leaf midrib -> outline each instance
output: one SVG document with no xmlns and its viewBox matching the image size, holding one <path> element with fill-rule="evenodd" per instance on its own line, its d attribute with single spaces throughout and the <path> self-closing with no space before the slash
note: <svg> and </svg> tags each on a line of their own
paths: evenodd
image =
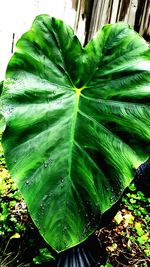
<svg viewBox="0 0 150 267">
<path fill-rule="evenodd" d="M 79 103 L 81 90 L 84 88 L 79 89 L 77 88 L 74 89 L 75 93 L 75 101 L 72 117 L 72 121 L 70 133 L 69 151 L 69 164 L 68 169 L 69 167 L 69 178 L 71 178 L 71 173 L 72 159 L 73 149 L 75 138 L 75 131 L 77 119 L 77 118 Z"/>
</svg>

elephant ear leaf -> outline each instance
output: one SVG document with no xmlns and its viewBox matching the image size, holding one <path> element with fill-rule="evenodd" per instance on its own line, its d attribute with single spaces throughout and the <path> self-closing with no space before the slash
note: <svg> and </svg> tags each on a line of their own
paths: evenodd
<svg viewBox="0 0 150 267">
<path fill-rule="evenodd" d="M 27 204 L 33 221 L 46 241 L 57 251 L 62 251 L 78 244 L 87 238 L 99 225 L 101 215 L 113 205 L 120 197 L 122 193 L 134 177 L 135 169 L 148 158 L 150 151 L 150 110 L 149 106 L 150 100 L 150 49 L 144 40 L 125 23 L 120 23 L 104 26 L 90 42 L 83 48 L 71 28 L 59 20 L 52 18 L 47 15 L 40 15 L 35 20 L 30 30 L 21 37 L 17 44 L 17 48 L 8 65 L 2 98 L 3 111 L 7 124 L 3 137 L 3 144 L 7 165 Z"/>
</svg>

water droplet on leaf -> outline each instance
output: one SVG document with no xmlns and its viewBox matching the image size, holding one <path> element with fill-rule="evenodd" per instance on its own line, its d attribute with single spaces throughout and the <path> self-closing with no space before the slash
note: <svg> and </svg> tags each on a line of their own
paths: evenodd
<svg viewBox="0 0 150 267">
<path fill-rule="evenodd" d="M 47 199 L 49 195 L 45 195 L 42 200 L 43 201 L 45 201 Z"/>
<path fill-rule="evenodd" d="M 44 167 L 47 168 L 48 166 L 48 164 L 46 163 L 44 163 Z"/>
<path fill-rule="evenodd" d="M 64 231 L 67 231 L 67 226 L 65 226 L 64 229 Z"/>
<path fill-rule="evenodd" d="M 111 196 L 110 201 L 112 204 L 115 200 L 115 196 Z"/>
</svg>

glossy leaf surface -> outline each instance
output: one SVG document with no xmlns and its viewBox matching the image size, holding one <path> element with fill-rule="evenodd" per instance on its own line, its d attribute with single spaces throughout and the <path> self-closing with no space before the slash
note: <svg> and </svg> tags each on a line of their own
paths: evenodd
<svg viewBox="0 0 150 267">
<path fill-rule="evenodd" d="M 8 167 L 12 176 L 15 180 L 24 197 L 33 220 L 45 240 L 57 251 L 62 251 L 83 241 L 95 230 L 100 221 L 101 214 L 110 208 L 118 199 L 134 177 L 135 169 L 148 158 L 150 151 L 149 141 L 150 137 L 150 111 L 149 107 L 150 93 L 150 50 L 145 41 L 127 25 L 123 23 L 112 25 L 106 25 L 87 46 L 83 48 L 71 28 L 62 22 L 47 15 L 41 15 L 36 18 L 29 32 L 25 33 L 17 43 L 17 50 L 8 64 L 4 91 L 2 97 L 3 109 L 7 124 L 3 139 L 3 146 Z"/>
</svg>

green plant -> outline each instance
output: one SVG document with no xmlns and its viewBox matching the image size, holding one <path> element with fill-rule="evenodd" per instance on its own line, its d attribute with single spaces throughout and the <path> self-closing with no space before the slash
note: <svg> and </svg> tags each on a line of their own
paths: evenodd
<svg viewBox="0 0 150 267">
<path fill-rule="evenodd" d="M 120 204 L 118 208 L 119 210 L 111 223 L 106 227 L 104 227 L 98 231 L 97 230 L 97 235 L 105 246 L 107 253 L 107 261 L 113 265 L 111 266 L 135 266 L 139 267 L 143 266 L 148 267 L 150 262 L 149 255 L 150 242 L 149 235 L 150 231 L 149 226 L 147 219 L 147 215 L 143 216 L 142 211 L 139 215 L 135 215 L 136 210 L 140 210 L 140 208 L 144 209 L 146 213 L 149 211 L 149 200 L 143 193 L 139 191 L 139 185 L 137 190 L 137 188 L 133 182 L 125 191 L 121 200 Z M 132 195 L 137 197 L 136 202 L 130 200 L 132 199 Z M 136 208 L 130 209 L 130 205 L 136 206 Z"/>
<path fill-rule="evenodd" d="M 33 258 L 33 262 L 38 265 L 44 263 L 48 262 L 52 260 L 56 260 L 55 259 L 47 248 L 43 248 L 39 249 L 39 255 L 37 255 L 37 256 Z"/>
<path fill-rule="evenodd" d="M 23 233 L 26 228 L 25 224 L 22 224 L 18 215 L 19 215 L 20 211 L 23 213 L 23 211 L 27 214 L 27 210 L 22 198 L 21 194 L 17 191 L 16 187 L 9 174 L 6 168 L 5 161 L 3 154 L 2 148 L 0 143 L 0 238 L 2 239 L 6 236 L 10 238 L 13 233 Z"/>
<path fill-rule="evenodd" d="M 141 191 L 138 191 L 134 183 L 131 183 L 129 187 L 127 192 L 122 199 L 122 203 L 124 204 L 123 209 L 127 212 L 123 213 L 120 211 L 115 215 L 114 221 L 119 225 L 117 226 L 122 225 L 126 230 L 126 232 L 122 231 L 121 230 L 120 234 L 128 239 L 127 243 L 128 245 L 128 249 L 132 251 L 133 250 L 133 245 L 134 245 L 138 246 L 140 251 L 145 254 L 145 257 L 149 257 L 150 238 L 149 234 L 150 230 L 149 225 L 150 218 L 148 213 L 150 206 L 150 199 L 146 197 L 145 196 Z"/>
<path fill-rule="evenodd" d="M 136 168 L 147 159 L 150 151 L 149 141 L 150 133 L 149 122 L 150 112 L 149 108 L 150 56 L 150 49 L 144 40 L 127 25 L 123 23 L 112 25 L 107 25 L 83 48 L 71 29 L 62 22 L 46 15 L 36 17 L 30 31 L 23 35 L 17 44 L 17 51 L 11 59 L 8 65 L 2 98 L 3 112 L 7 126 L 3 136 L 3 145 L 7 164 L 11 174 L 24 197 L 33 220 L 45 240 L 57 251 L 62 251 L 83 241 L 97 228 L 101 215 L 113 205 L 120 197 L 122 193 L 132 180 Z"/>
<path fill-rule="evenodd" d="M 100 267 L 114 267 L 109 263 L 104 264 L 106 265 L 100 265 Z"/>
</svg>

